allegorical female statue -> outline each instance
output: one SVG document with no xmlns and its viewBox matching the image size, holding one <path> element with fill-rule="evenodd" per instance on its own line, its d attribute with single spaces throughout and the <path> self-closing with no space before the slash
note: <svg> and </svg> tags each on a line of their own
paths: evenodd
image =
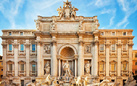
<svg viewBox="0 0 137 86">
<path fill-rule="evenodd" d="M 85 64 L 85 70 L 86 74 L 90 74 L 90 69 L 91 65 L 89 61 Z"/>
<path fill-rule="evenodd" d="M 44 70 L 45 70 L 45 74 L 50 74 L 50 65 L 48 61 L 45 65 Z"/>
</svg>

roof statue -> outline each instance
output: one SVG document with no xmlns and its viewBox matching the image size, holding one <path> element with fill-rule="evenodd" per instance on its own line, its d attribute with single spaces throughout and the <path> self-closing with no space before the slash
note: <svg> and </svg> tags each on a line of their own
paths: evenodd
<svg viewBox="0 0 137 86">
<path fill-rule="evenodd" d="M 71 18 L 75 18 L 76 16 L 76 11 L 78 11 L 78 9 L 73 6 L 73 8 L 71 3 L 72 2 L 70 2 L 67 0 L 68 1 L 64 2 L 63 9 L 60 5 L 60 9 L 59 7 L 57 10 L 60 18 L 68 18 L 66 19 Z"/>
</svg>

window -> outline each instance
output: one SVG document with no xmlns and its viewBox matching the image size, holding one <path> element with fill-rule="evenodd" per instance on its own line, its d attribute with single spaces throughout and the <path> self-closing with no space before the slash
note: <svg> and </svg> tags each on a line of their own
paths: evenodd
<svg viewBox="0 0 137 86">
<path fill-rule="evenodd" d="M 100 63 L 100 69 L 99 67 L 100 71 L 104 71 L 104 64 L 102 63 Z"/>
<path fill-rule="evenodd" d="M 35 64 L 32 64 L 32 71 L 33 71 L 37 70 L 36 69 L 35 70 L 36 66 Z"/>
<path fill-rule="evenodd" d="M 126 34 L 126 32 L 123 32 L 124 37 Z"/>
<path fill-rule="evenodd" d="M 104 35 L 104 32 L 101 32 L 101 35 Z"/>
<path fill-rule="evenodd" d="M 9 64 L 9 71 L 12 71 L 12 64 Z"/>
<path fill-rule="evenodd" d="M 9 33 L 9 36 L 12 35 L 10 31 Z"/>
<path fill-rule="evenodd" d="M 0 60 L 2 60 L 2 57 L 0 57 Z"/>
<path fill-rule="evenodd" d="M 21 64 L 21 71 L 24 71 L 24 64 Z"/>
<path fill-rule="evenodd" d="M 137 62 L 135 62 L 135 65 L 137 65 Z"/>
<path fill-rule="evenodd" d="M 115 64 L 116 63 L 111 63 L 111 71 L 115 71 L 116 68 L 114 67 L 116 67 Z"/>
<path fill-rule="evenodd" d="M 3 71 L 3 69 L 0 70 Z"/>
<path fill-rule="evenodd" d="M 124 44 L 123 47 L 123 51 L 126 51 L 126 44 Z"/>
<path fill-rule="evenodd" d="M 124 63 L 123 66 L 123 71 L 126 71 L 127 69 L 127 63 Z"/>
<path fill-rule="evenodd" d="M 9 51 L 12 51 L 12 44 L 9 44 Z"/>
<path fill-rule="evenodd" d="M 100 47 L 100 51 L 104 51 L 104 44 L 101 44 Z"/>
<path fill-rule="evenodd" d="M 3 62 L 1 62 L 1 65 L 3 65 Z"/>
<path fill-rule="evenodd" d="M 20 35 L 23 35 L 23 32 L 20 32 Z"/>
<path fill-rule="evenodd" d="M 24 51 L 24 44 L 21 44 L 20 48 L 21 46 L 21 51 Z"/>
<path fill-rule="evenodd" d="M 35 44 L 32 44 L 32 51 L 35 51 Z"/>
<path fill-rule="evenodd" d="M 137 53 L 135 53 L 135 57 L 137 58 Z"/>
<path fill-rule="evenodd" d="M 135 74 L 137 74 L 137 70 L 135 70 Z"/>
<path fill-rule="evenodd" d="M 115 44 L 112 44 L 112 51 L 115 51 Z"/>
<path fill-rule="evenodd" d="M 115 34 L 115 32 L 112 32 L 113 37 Z"/>
<path fill-rule="evenodd" d="M 1 75 L 1 79 L 3 76 L 4 75 Z"/>
<path fill-rule="evenodd" d="M 21 86 L 24 86 L 24 80 L 21 80 Z"/>
</svg>

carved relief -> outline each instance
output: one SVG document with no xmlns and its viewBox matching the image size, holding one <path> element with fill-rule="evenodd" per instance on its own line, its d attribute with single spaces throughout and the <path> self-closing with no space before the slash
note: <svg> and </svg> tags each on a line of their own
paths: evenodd
<svg viewBox="0 0 137 86">
<path fill-rule="evenodd" d="M 46 54 L 50 54 L 51 52 L 51 45 L 49 44 L 45 44 L 44 47 L 44 51 Z"/>
<path fill-rule="evenodd" d="M 91 53 L 91 45 L 85 45 L 85 54 L 90 53 Z"/>
</svg>

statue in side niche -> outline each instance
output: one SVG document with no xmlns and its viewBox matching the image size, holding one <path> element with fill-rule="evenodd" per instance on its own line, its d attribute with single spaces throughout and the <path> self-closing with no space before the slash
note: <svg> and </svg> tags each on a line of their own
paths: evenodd
<svg viewBox="0 0 137 86">
<path fill-rule="evenodd" d="M 44 71 L 45 69 L 45 74 L 50 74 L 50 65 L 48 61 L 45 65 Z"/>
<path fill-rule="evenodd" d="M 85 64 L 85 70 L 86 74 L 90 74 L 90 69 L 91 65 L 89 61 Z"/>
</svg>

